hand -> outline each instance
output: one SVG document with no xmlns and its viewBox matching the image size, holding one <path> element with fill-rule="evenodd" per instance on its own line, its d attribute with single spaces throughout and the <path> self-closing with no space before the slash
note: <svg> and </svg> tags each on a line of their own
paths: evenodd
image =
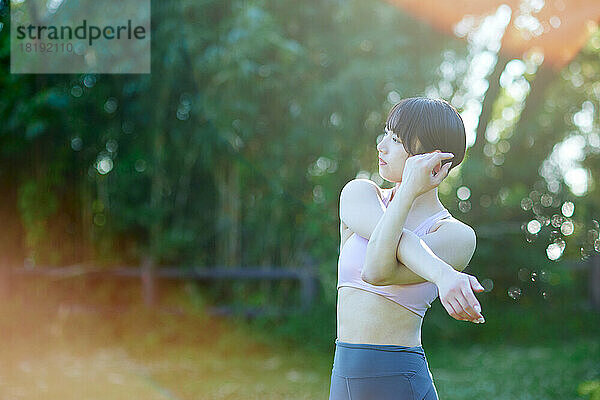
<svg viewBox="0 0 600 400">
<path fill-rule="evenodd" d="M 447 175 L 452 163 L 448 162 L 442 168 L 441 164 L 442 160 L 453 158 L 454 154 L 436 150 L 433 152 L 415 155 L 410 157 L 406 160 L 401 183 L 410 189 L 416 197 L 437 187 Z"/>
<path fill-rule="evenodd" d="M 483 286 L 479 283 L 476 277 L 452 269 L 439 280 L 436 284 L 438 286 L 440 301 L 450 316 L 458 320 L 471 321 L 475 323 L 484 323 L 485 320 L 480 312 L 481 307 L 473 292 L 475 291 L 480 292 L 484 290 Z"/>
</svg>

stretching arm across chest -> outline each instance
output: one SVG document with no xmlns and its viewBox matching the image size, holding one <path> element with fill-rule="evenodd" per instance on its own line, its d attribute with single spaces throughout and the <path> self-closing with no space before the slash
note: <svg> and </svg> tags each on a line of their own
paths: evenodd
<svg viewBox="0 0 600 400">
<path fill-rule="evenodd" d="M 363 276 L 369 283 L 382 285 L 387 284 L 403 284 L 420 283 L 432 279 L 431 275 L 424 274 L 430 279 L 426 279 L 415 271 L 429 268 L 434 270 L 450 266 L 460 271 L 464 269 L 473 255 L 475 244 L 475 235 L 471 228 L 455 220 L 445 220 L 432 232 L 420 238 L 412 232 L 402 227 L 402 232 L 398 228 L 402 215 L 382 221 L 387 211 L 381 200 L 378 187 L 372 181 L 356 179 L 350 182 L 345 186 L 340 197 L 340 213 L 341 225 L 347 226 L 347 232 L 355 232 L 369 240 Z M 406 214 L 412 205 L 396 197 L 388 208 L 398 201 L 401 211 L 396 214 L 402 214 L 402 206 L 406 207 Z M 377 227 L 380 236 L 387 231 L 392 231 L 392 235 L 375 245 Z M 403 195 L 401 191 L 394 196 Z"/>
</svg>

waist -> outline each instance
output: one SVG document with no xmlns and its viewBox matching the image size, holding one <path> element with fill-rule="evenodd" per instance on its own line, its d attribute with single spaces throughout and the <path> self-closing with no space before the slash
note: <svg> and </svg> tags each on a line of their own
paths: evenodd
<svg viewBox="0 0 600 400">
<path fill-rule="evenodd" d="M 421 346 L 412 346 L 414 347 L 389 345 L 359 344 L 348 343 L 336 340 L 336 346 L 332 371 L 335 375 L 352 378 L 372 377 L 379 376 L 396 375 L 400 374 L 410 377 L 420 371 L 426 362 L 424 350 Z"/>
<path fill-rule="evenodd" d="M 422 318 L 413 312 L 390 300 L 378 294 L 352 287 L 340 287 L 338 291 L 337 304 L 337 336 L 339 341 L 348 343 L 361 344 L 392 345 L 412 347 L 421 345 L 421 334 Z"/>
</svg>

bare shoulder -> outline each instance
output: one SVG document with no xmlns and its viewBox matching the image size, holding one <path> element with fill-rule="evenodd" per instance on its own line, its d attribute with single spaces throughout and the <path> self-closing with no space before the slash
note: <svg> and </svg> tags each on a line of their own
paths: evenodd
<svg viewBox="0 0 600 400">
<path fill-rule="evenodd" d="M 379 187 L 376 183 L 368 179 L 362 178 L 357 178 L 351 180 L 345 184 L 341 191 L 340 196 L 340 202 L 344 198 L 360 198 L 364 196 L 371 196 L 376 193 L 381 199 L 383 196 L 383 189 Z"/>
<path fill-rule="evenodd" d="M 467 224 L 451 216 L 440 220 L 435 223 L 430 230 L 429 233 L 437 232 L 439 234 L 452 239 L 455 243 L 458 242 L 462 243 L 468 249 L 472 248 L 474 250 L 476 243 L 476 237 L 475 230 Z"/>
<path fill-rule="evenodd" d="M 476 237 L 474 229 L 467 224 L 453 217 L 449 217 L 438 221 L 433 225 L 429 233 L 423 238 L 437 255 L 456 269 L 460 271 L 464 270 L 469 263 L 474 254 L 476 247 Z"/>
<path fill-rule="evenodd" d="M 339 215 L 341 223 L 341 229 L 347 229 L 365 238 L 369 238 L 379 220 L 385 211 L 384 202 L 382 196 L 382 189 L 374 182 L 370 180 L 357 178 L 346 183 L 340 193 L 339 206 Z"/>
<path fill-rule="evenodd" d="M 444 229 L 452 230 L 452 232 L 456 232 L 466 234 L 475 234 L 475 230 L 470 226 L 458 219 L 454 218 L 455 217 L 451 215 L 437 221 L 433 224 L 429 230 L 429 233 L 437 231 L 439 227 L 446 226 L 450 227 Z"/>
</svg>

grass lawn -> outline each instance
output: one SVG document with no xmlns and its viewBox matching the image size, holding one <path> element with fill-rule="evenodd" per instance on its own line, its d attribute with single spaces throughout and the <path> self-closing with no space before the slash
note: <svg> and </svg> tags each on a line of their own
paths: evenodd
<svg viewBox="0 0 600 400">
<path fill-rule="evenodd" d="M 427 348 L 429 364 L 441 399 L 465 399 L 469 398 L 502 399 L 580 399 L 577 390 L 582 381 L 600 378 L 600 345 L 598 340 L 576 340 L 571 343 L 543 343 L 533 346 L 522 346 L 506 344 L 490 345 L 483 346 L 479 345 L 450 347 L 445 346 Z"/>
<path fill-rule="evenodd" d="M 264 335 L 257 336 L 242 324 L 193 312 L 183 303 L 177 305 L 185 314 L 147 311 L 142 305 L 135 304 L 118 312 L 113 308 L 83 307 L 94 302 L 75 300 L 72 294 L 59 294 L 40 288 L 21 290 L 0 304 L 0 330 L 3 346 L 0 355 L 0 399 L 78 399 L 327 399 L 333 354 L 325 354 L 275 343 L 268 344 Z M 486 345 L 433 345 L 425 343 L 425 349 L 440 397 L 444 400 L 480 398 L 489 399 L 579 399 L 577 390 L 582 381 L 600 380 L 600 345 L 597 339 L 574 339 L 569 342 L 539 343 L 532 347 L 506 344 Z"/>
</svg>

